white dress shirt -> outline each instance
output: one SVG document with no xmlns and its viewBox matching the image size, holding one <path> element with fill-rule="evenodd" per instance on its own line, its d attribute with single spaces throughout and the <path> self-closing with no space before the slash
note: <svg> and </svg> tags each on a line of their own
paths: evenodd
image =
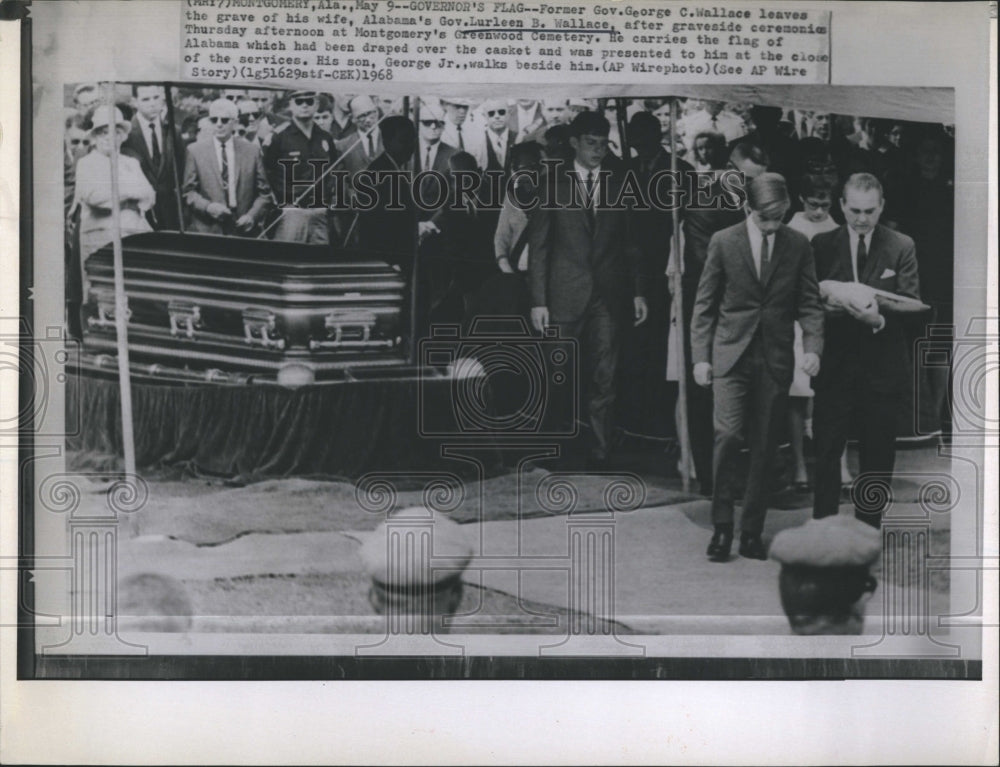
<svg viewBox="0 0 1000 767">
<path fill-rule="evenodd" d="M 162 130 L 159 118 L 147 119 L 138 115 L 138 122 L 144 138 L 151 159 L 153 155 L 153 135 L 155 134 L 159 151 L 162 159 L 163 147 L 163 141 Z"/>
<path fill-rule="evenodd" d="M 586 203 L 587 181 L 588 174 L 592 174 L 593 192 L 593 196 L 590 201 L 592 206 L 595 210 L 600 206 L 601 198 L 600 167 L 590 170 L 581 165 L 578 161 L 574 160 L 574 170 L 579 180 L 581 195 L 581 201 Z"/>
<path fill-rule="evenodd" d="M 855 282 L 861 282 L 859 273 L 857 256 L 859 239 L 862 239 L 862 235 L 854 231 L 852 228 L 848 227 L 852 270 Z M 871 248 L 872 242 L 872 231 L 863 236 L 864 237 L 868 260 L 872 258 Z M 886 322 L 885 317 L 881 315 L 879 326 L 871 328 L 873 333 L 877 333 L 884 329 Z"/>
<path fill-rule="evenodd" d="M 441 141 L 429 144 L 422 140 L 419 140 L 419 149 L 418 160 L 421 171 L 432 170 Z M 428 156 L 428 149 L 431 151 Z"/>
<path fill-rule="evenodd" d="M 753 260 L 758 278 L 762 277 L 761 273 L 762 239 L 765 235 L 757 226 L 754 222 L 752 216 L 747 216 L 747 227 Z M 774 238 L 774 234 L 766 234 L 769 257 L 773 257 Z"/>
<path fill-rule="evenodd" d="M 236 184 L 237 178 L 237 169 L 235 160 L 234 137 L 230 137 L 225 143 L 225 147 L 228 171 L 227 205 L 234 210 L 237 206 Z M 213 138 L 216 156 L 221 178 L 222 166 L 222 157 L 223 145 L 217 138 Z"/>
<path fill-rule="evenodd" d="M 364 133 L 359 130 L 355 138 L 360 140 L 363 153 L 370 163 L 379 153 L 380 130 L 376 124 L 368 133 Z M 369 144 L 368 139 L 370 135 L 372 146 L 372 152 L 369 152 Z"/>
</svg>

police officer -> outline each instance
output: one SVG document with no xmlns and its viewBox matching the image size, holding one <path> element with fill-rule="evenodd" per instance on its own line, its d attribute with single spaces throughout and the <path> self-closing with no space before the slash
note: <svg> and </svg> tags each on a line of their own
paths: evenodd
<svg viewBox="0 0 1000 767">
<path fill-rule="evenodd" d="M 288 101 L 292 120 L 276 127 L 263 143 L 264 166 L 280 211 L 280 218 L 275 226 L 274 238 L 278 240 L 325 244 L 329 242 L 328 208 L 335 204 L 334 172 L 328 173 L 324 179 L 314 184 L 330 167 L 337 157 L 332 136 L 315 124 L 314 119 L 317 109 L 318 93 L 301 90 L 292 92 Z"/>
</svg>

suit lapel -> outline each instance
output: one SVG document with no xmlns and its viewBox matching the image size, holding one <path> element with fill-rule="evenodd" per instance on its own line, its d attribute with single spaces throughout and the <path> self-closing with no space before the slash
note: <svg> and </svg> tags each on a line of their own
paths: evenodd
<svg viewBox="0 0 1000 767">
<path fill-rule="evenodd" d="M 838 262 L 827 279 L 837 279 L 845 281 L 854 281 L 854 274 L 850 246 L 850 239 L 849 228 L 845 225 L 840 228 L 837 237 L 836 251 Z"/>
<path fill-rule="evenodd" d="M 768 267 L 763 276 L 762 284 L 766 287 L 768 286 L 775 271 L 779 259 L 783 257 L 786 244 L 784 229 L 780 228 L 774 235 L 772 248 L 769 257 Z"/>
<path fill-rule="evenodd" d="M 133 144 L 139 152 L 140 156 L 140 161 L 144 167 L 149 168 L 155 173 L 158 169 L 153 168 L 152 161 L 146 141 L 141 127 L 138 121 L 133 118 L 132 134 L 134 138 Z"/>
<path fill-rule="evenodd" d="M 215 139 L 210 137 L 206 144 L 207 163 L 211 170 L 213 180 L 222 195 L 225 196 L 222 183 L 221 172 Z"/>
<path fill-rule="evenodd" d="M 881 274 L 881 268 L 879 256 L 881 252 L 880 243 L 881 238 L 880 227 L 876 226 L 871 234 L 868 255 L 865 267 L 864 273 L 859 275 L 859 282 L 866 284 L 872 284 L 876 275 Z"/>
<path fill-rule="evenodd" d="M 742 223 L 739 229 L 739 239 L 741 246 L 741 254 L 743 262 L 747 268 L 753 283 L 761 288 L 761 282 L 753 256 L 752 249 L 749 237 L 749 232 L 745 223 Z"/>
<path fill-rule="evenodd" d="M 245 146 L 234 136 L 234 164 L 233 177 L 231 181 L 235 189 L 238 203 L 240 189 L 239 185 L 244 181 L 244 177 L 243 168 L 246 157 Z"/>
</svg>

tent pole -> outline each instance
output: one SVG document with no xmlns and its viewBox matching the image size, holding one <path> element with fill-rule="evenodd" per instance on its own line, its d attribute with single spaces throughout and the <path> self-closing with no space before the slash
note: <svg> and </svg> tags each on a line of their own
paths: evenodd
<svg viewBox="0 0 1000 767">
<path fill-rule="evenodd" d="M 117 125 L 115 119 L 115 83 L 108 81 L 106 85 L 106 107 L 109 111 L 112 122 L 109 126 L 110 142 L 112 236 L 115 300 L 115 317 L 122 428 L 122 437 L 126 482 L 131 482 L 136 475 L 136 464 L 135 457 L 127 330 L 128 316 L 128 303 L 125 291 L 121 229 L 119 174 L 119 150 L 117 140 Z M 136 532 L 132 526 L 127 525 L 128 536 L 133 537 Z"/>
<path fill-rule="evenodd" d="M 681 452 L 682 486 L 685 493 L 690 490 L 691 460 L 691 449 L 688 422 L 687 393 L 687 364 L 684 341 L 686 330 L 684 324 L 682 281 L 682 271 L 683 261 L 680 249 L 680 212 L 675 204 L 671 210 L 673 223 L 672 248 L 674 256 L 674 269 L 671 278 L 673 285 L 672 315 L 677 327 L 677 336 L 680 340 L 678 385 L 679 389 L 679 420 L 678 427 Z M 670 144 L 671 148 L 671 178 L 677 180 L 677 145 L 676 126 L 678 118 L 677 99 L 671 96 Z"/>
</svg>

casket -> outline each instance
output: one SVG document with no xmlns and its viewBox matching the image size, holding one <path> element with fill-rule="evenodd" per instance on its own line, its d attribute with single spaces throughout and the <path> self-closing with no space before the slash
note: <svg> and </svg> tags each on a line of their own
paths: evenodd
<svg viewBox="0 0 1000 767">
<path fill-rule="evenodd" d="M 315 381 L 338 376 L 343 370 L 403 366 L 407 362 L 404 308 L 407 285 L 402 275 L 376 254 L 335 249 L 331 246 L 170 232 L 153 232 L 126 237 L 122 242 L 125 285 L 128 308 L 128 346 L 131 363 L 149 367 L 279 380 L 288 370 Z M 83 317 L 83 351 L 91 355 L 115 355 L 116 347 L 113 253 L 110 244 L 86 259 Z"/>
</svg>

